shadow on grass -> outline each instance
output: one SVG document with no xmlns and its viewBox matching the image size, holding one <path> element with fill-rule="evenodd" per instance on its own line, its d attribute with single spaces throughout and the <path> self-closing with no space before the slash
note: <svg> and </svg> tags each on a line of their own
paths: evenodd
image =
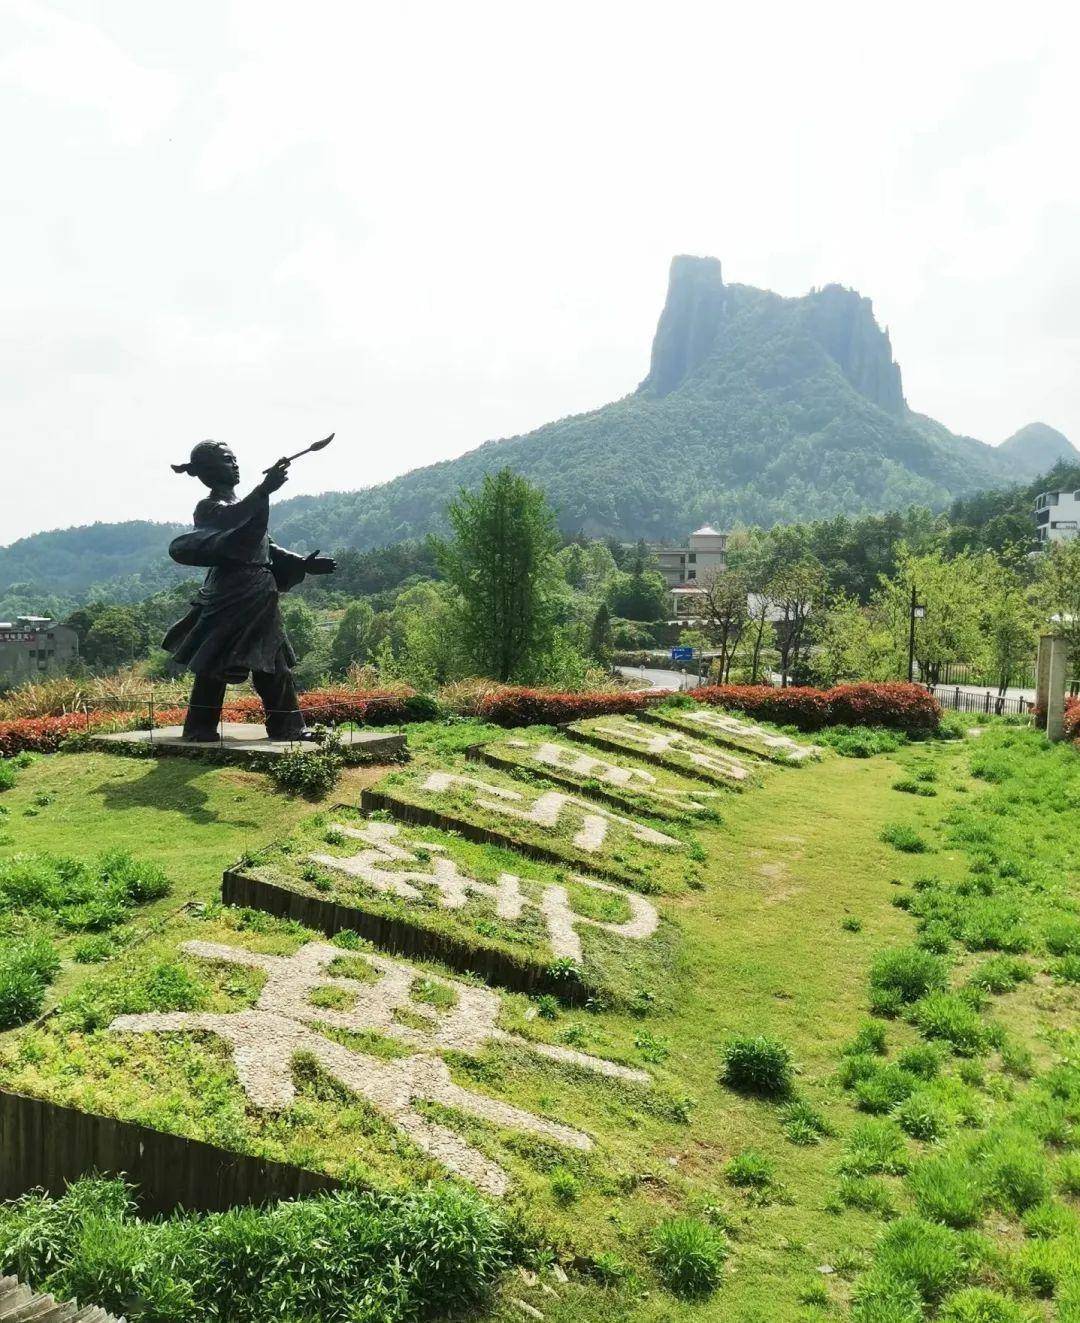
<svg viewBox="0 0 1080 1323">
<path fill-rule="evenodd" d="M 213 770 L 205 763 L 179 757 L 170 757 L 150 762 L 144 775 L 135 780 L 114 781 L 103 784 L 95 793 L 101 795 L 105 809 L 119 811 L 143 808 L 178 813 L 201 825 L 214 823 L 240 828 L 257 828 L 259 823 L 248 818 L 230 817 L 211 804 L 211 798 L 203 787 L 197 784 L 199 779 Z"/>
</svg>

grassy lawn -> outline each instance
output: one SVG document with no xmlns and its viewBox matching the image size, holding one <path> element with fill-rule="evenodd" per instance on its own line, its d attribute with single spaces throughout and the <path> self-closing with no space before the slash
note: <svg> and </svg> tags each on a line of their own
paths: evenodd
<svg viewBox="0 0 1080 1323">
<path fill-rule="evenodd" d="M 766 781 L 724 798 L 722 819 L 683 827 L 694 856 L 666 869 L 650 896 L 673 935 L 671 965 L 645 978 L 636 1009 L 548 1005 L 518 993 L 503 995 L 499 1026 L 522 1039 L 568 1047 L 648 1072 L 651 1087 L 600 1078 L 502 1043 L 447 1057 L 454 1082 L 594 1137 L 586 1153 L 450 1112 L 439 1115 L 512 1178 L 506 1206 L 533 1246 L 530 1274 L 509 1273 L 486 1319 L 521 1323 L 523 1301 L 551 1322 L 710 1320 L 726 1323 L 798 1323 L 846 1316 L 855 1299 L 860 1323 L 912 1323 L 937 1317 L 941 1301 L 973 1285 L 1021 1311 L 941 1314 L 958 1323 L 1080 1318 L 1075 1229 L 1080 1173 L 1070 1148 L 1080 1117 L 1077 850 L 1078 761 L 1070 748 L 1048 749 L 1038 735 L 993 723 L 979 739 L 918 743 L 872 758 L 837 757 L 770 771 Z M 92 971 L 75 990 L 60 980 L 61 1013 L 43 1026 L 0 1035 L 0 1078 L 13 1085 L 352 1175 L 386 1189 L 440 1176 L 435 1163 L 395 1137 L 386 1123 L 306 1067 L 296 1073 L 302 1106 L 292 1121 L 260 1119 L 245 1102 L 220 1043 L 105 1034 L 95 1027 L 106 1014 L 145 1007 L 148 972 L 168 965 L 191 1005 L 218 1010 L 250 1006 L 261 985 L 252 971 L 218 968 L 176 950 L 181 936 L 294 950 L 311 934 L 211 908 Z M 222 867 L 295 828 L 314 806 L 274 795 L 261 777 L 166 759 L 160 765 L 84 754 L 38 760 L 1 797 L 0 852 L 41 849 L 82 856 L 119 844 L 162 865 L 174 893 L 136 912 L 131 924 L 216 892 Z M 687 1300 L 665 1288 L 653 1244 L 658 1223 L 688 1214 L 726 1248 L 717 1291 Z M 794 1069 L 793 1093 L 770 1101 L 721 1082 L 725 1043 L 735 1034 L 766 1035 L 788 1046 Z M 476 732 L 431 725 L 409 733 L 426 767 L 456 760 Z M 946 1197 L 930 1198 L 947 1159 L 980 1196 L 966 1224 Z M 867 1156 L 866 1126 L 894 1148 L 892 1167 Z M 912 1285 L 910 1262 L 944 1264 L 951 1253 L 959 1265 L 932 1282 L 930 1268 Z M 461 761 L 461 771 L 524 789 L 528 783 Z M 381 784 L 412 789 L 420 768 L 386 775 Z M 364 1048 L 391 1058 L 401 1047 L 373 1034 Z M 635 862 L 667 853 L 620 840 Z M 890 950 L 909 962 L 902 977 L 880 963 Z M 569 1281 L 549 1270 L 553 1255 L 569 1270 Z M 479 869 L 484 846 L 462 847 Z M 904 1235 L 923 1246 L 904 1259 Z M 168 1009 L 169 979 L 154 984 Z"/>
</svg>

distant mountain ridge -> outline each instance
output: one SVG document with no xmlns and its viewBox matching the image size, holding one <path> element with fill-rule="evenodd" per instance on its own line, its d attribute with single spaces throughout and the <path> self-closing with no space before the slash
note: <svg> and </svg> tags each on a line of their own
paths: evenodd
<svg viewBox="0 0 1080 1323">
<path fill-rule="evenodd" d="M 997 447 L 998 455 L 1006 458 L 1024 478 L 1031 478 L 1048 471 L 1060 460 L 1075 464 L 1080 458 L 1080 453 L 1061 432 L 1042 422 L 1033 422 L 1015 432 Z"/>
<path fill-rule="evenodd" d="M 1066 438 L 1044 424 L 1030 424 L 997 448 L 958 434 L 909 408 L 888 334 L 876 323 L 871 302 L 853 290 L 832 284 L 795 299 L 723 280 L 720 262 L 712 257 L 675 257 L 645 379 L 630 395 L 592 411 L 553 422 L 524 435 L 487 443 L 468 453 L 361 491 L 294 497 L 275 506 L 273 531 L 286 544 L 302 549 L 380 546 L 443 528 L 446 502 L 461 486 L 474 487 L 486 473 L 508 465 L 545 487 L 565 531 L 632 539 L 676 537 L 703 523 L 771 523 L 927 505 L 941 509 L 957 496 L 1030 479 L 1063 456 L 1078 457 Z M 135 570 L 157 587 L 175 575 L 164 553 L 175 526 L 139 522 L 38 534 L 0 550 L 0 594 L 18 582 L 51 593 L 81 590 Z"/>
</svg>

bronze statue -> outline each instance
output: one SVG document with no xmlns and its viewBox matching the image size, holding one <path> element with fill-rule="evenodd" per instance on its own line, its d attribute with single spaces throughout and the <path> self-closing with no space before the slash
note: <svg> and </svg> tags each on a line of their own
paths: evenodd
<svg viewBox="0 0 1080 1323">
<path fill-rule="evenodd" d="M 279 740 L 313 739 L 300 713 L 291 669 L 297 660 L 286 634 L 279 609 L 279 595 L 300 583 L 308 575 L 334 572 L 335 560 L 315 552 L 306 557 L 280 548 L 268 537 L 269 495 L 284 485 L 293 456 L 279 460 L 247 496 L 236 499 L 239 467 L 231 449 L 224 442 L 204 441 L 194 447 L 186 464 L 172 466 L 175 471 L 195 475 L 211 492 L 195 506 L 194 531 L 178 536 L 169 546 L 170 557 L 181 564 L 209 568 L 191 611 L 167 632 L 162 646 L 196 675 L 183 730 L 185 741 L 215 743 L 227 684 L 243 682 L 249 674 L 265 710 L 267 736 Z"/>
</svg>

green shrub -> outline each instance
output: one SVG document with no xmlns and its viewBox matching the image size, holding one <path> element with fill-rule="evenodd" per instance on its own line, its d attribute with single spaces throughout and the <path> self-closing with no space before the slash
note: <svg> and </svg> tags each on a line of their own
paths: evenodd
<svg viewBox="0 0 1080 1323">
<path fill-rule="evenodd" d="M 655 1229 L 652 1240 L 651 1256 L 664 1285 L 675 1294 L 690 1298 L 707 1296 L 719 1285 L 727 1252 L 727 1242 L 720 1232 L 699 1219 L 687 1216 L 668 1218 Z"/>
<path fill-rule="evenodd" d="M 887 1047 L 887 1037 L 885 1027 L 876 1021 L 864 1021 L 855 1035 L 842 1050 L 843 1054 L 849 1056 L 871 1054 L 885 1054 Z"/>
<path fill-rule="evenodd" d="M 725 1176 L 729 1183 L 740 1188 L 753 1188 L 762 1189 L 770 1187 L 774 1182 L 775 1170 L 771 1159 L 755 1150 L 747 1149 L 731 1158 L 724 1168 Z"/>
<path fill-rule="evenodd" d="M 580 1195 L 581 1190 L 580 1183 L 573 1173 L 565 1169 L 560 1169 L 551 1175 L 551 1187 L 553 1196 L 558 1203 L 565 1205 L 575 1202 Z"/>
<path fill-rule="evenodd" d="M 834 1132 L 822 1114 L 805 1101 L 796 1100 L 784 1109 L 782 1116 L 785 1135 L 790 1142 L 803 1146 L 813 1145 Z"/>
<path fill-rule="evenodd" d="M 178 1213 L 160 1221 L 142 1222 L 134 1216 L 129 1193 L 121 1182 L 82 1180 L 58 1200 L 31 1194 L 0 1208 L 0 1272 L 13 1272 L 60 1296 L 92 1299 L 119 1315 L 135 1306 L 146 1323 L 189 1323 L 209 1319 L 242 1318 L 251 1323 L 278 1323 L 285 1318 L 355 1320 L 359 1323 L 405 1323 L 423 1315 L 461 1311 L 479 1302 L 508 1260 L 506 1229 L 496 1208 L 446 1181 L 404 1197 L 347 1191 L 258 1208 L 248 1207 L 206 1215 Z"/>
<path fill-rule="evenodd" d="M 16 781 L 16 774 L 14 766 L 11 760 L 5 759 L 0 759 L 0 792 L 13 788 Z"/>
<path fill-rule="evenodd" d="M 289 749 L 275 758 L 268 768 L 268 774 L 278 788 L 293 796 L 302 796 L 314 800 L 325 797 L 339 781 L 343 763 L 337 746 L 328 744 L 324 747 L 299 746 Z"/>
<path fill-rule="evenodd" d="M 922 1323 L 925 1317 L 917 1294 L 910 1284 L 881 1274 L 873 1273 L 868 1275 L 858 1284 L 851 1314 L 853 1323 Z"/>
<path fill-rule="evenodd" d="M 972 973 L 968 982 L 974 987 L 991 994 L 1002 994 L 1013 990 L 1020 982 L 1029 981 L 1034 977 L 1029 965 L 1023 961 L 1007 955 L 992 956 L 978 966 Z"/>
<path fill-rule="evenodd" d="M 837 1199 L 841 1205 L 886 1218 L 894 1216 L 895 1208 L 890 1190 L 883 1181 L 865 1177 L 842 1176 L 838 1184 Z"/>
<path fill-rule="evenodd" d="M 949 1115 L 938 1099 L 928 1091 L 924 1089 L 914 1091 L 894 1108 L 893 1115 L 897 1122 L 908 1135 L 917 1140 L 928 1142 L 940 1140 L 951 1127 Z"/>
<path fill-rule="evenodd" d="M 1011 1040 L 1006 1040 L 1000 1046 L 1000 1054 L 1003 1071 L 1018 1078 L 1026 1079 L 1031 1078 L 1035 1070 L 1034 1058 L 1030 1050 L 1024 1045 Z"/>
<path fill-rule="evenodd" d="M 990 1045 L 990 1036 L 986 1027 L 969 1001 L 955 993 L 933 992 L 916 1002 L 912 1012 L 914 1022 L 927 1037 L 947 1041 L 956 1053 L 967 1056 L 980 1055 L 986 1052 Z"/>
<path fill-rule="evenodd" d="M 1065 1194 L 1074 1198 L 1080 1198 L 1080 1154 L 1065 1154 L 1059 1161 L 1056 1173 L 1056 1182 L 1060 1190 Z"/>
<path fill-rule="evenodd" d="M 944 961 L 927 950 L 915 946 L 882 951 L 873 961 L 870 972 L 871 991 L 893 996 L 902 1004 L 918 1001 L 928 993 L 945 988 L 947 980 L 947 968 Z"/>
<path fill-rule="evenodd" d="M 59 969 L 59 957 L 53 945 L 44 937 L 33 936 L 15 939 L 5 938 L 0 948 L 0 1030 L 9 1029 L 34 1018 L 40 1013 L 46 992 Z"/>
<path fill-rule="evenodd" d="M 967 949 L 972 951 L 995 950 L 1016 953 L 1028 950 L 1031 943 L 1030 935 L 1024 924 L 1022 914 L 1017 906 L 998 897 L 987 897 L 967 901 L 960 929 L 960 937 Z"/>
<path fill-rule="evenodd" d="M 1047 927 L 1045 934 L 1045 947 L 1050 954 L 1058 956 L 1080 956 L 1080 921 L 1074 919 L 1058 920 Z"/>
<path fill-rule="evenodd" d="M 814 732 L 815 742 L 830 747 L 842 756 L 854 758 L 864 758 L 897 751 L 906 743 L 906 738 L 902 733 L 883 727 L 851 727 L 840 725 Z"/>
<path fill-rule="evenodd" d="M 903 777 L 893 783 L 892 788 L 898 792 L 907 793 L 922 797 L 934 797 L 937 793 L 932 785 L 925 784 L 919 779 L 912 777 Z"/>
<path fill-rule="evenodd" d="M 904 1134 L 894 1121 L 883 1119 L 869 1119 L 854 1126 L 848 1138 L 845 1154 L 840 1165 L 841 1171 L 846 1175 L 861 1176 L 878 1174 L 901 1174 L 907 1171 L 909 1163 Z"/>
<path fill-rule="evenodd" d="M 975 1226 L 981 1219 L 986 1199 L 986 1192 L 977 1167 L 959 1154 L 951 1154 L 940 1158 L 929 1159 L 917 1165 L 908 1178 L 909 1187 L 914 1195 L 918 1212 L 924 1217 L 957 1229 Z"/>
<path fill-rule="evenodd" d="M 941 1225 L 916 1216 L 906 1216 L 899 1219 L 886 1229 L 879 1244 L 875 1260 L 875 1269 L 887 1279 L 910 1286 L 924 1304 L 932 1306 L 963 1283 L 966 1275 L 966 1264 L 961 1242 L 954 1232 Z"/>
<path fill-rule="evenodd" d="M 855 1082 L 854 1089 L 859 1109 L 875 1114 L 884 1114 L 890 1112 L 899 1104 L 909 1097 L 918 1085 L 917 1078 L 897 1065 L 874 1063 L 874 1069 Z"/>
<path fill-rule="evenodd" d="M 1051 1194 L 1051 1184 L 1042 1150 L 1026 1135 L 1007 1134 L 991 1141 L 980 1150 L 982 1172 L 990 1201 L 1004 1212 L 1019 1215 L 1049 1199 Z"/>
<path fill-rule="evenodd" d="M 69 931 L 103 931 L 123 923 L 131 907 L 169 894 L 169 883 L 157 864 L 137 860 L 125 851 L 113 849 L 89 861 L 45 854 L 18 854 L 0 862 L 0 911 L 22 912 L 40 920 L 53 921 Z"/>
<path fill-rule="evenodd" d="M 1054 977 L 1061 982 L 1075 984 L 1080 983 L 1080 955 L 1068 955 L 1057 962 L 1053 970 Z"/>
<path fill-rule="evenodd" d="M 759 1035 L 736 1035 L 727 1042 L 722 1051 L 723 1062 L 721 1080 L 735 1090 L 772 1097 L 785 1095 L 790 1092 L 792 1083 L 792 1067 L 789 1049 L 777 1039 Z"/>
<path fill-rule="evenodd" d="M 938 1316 L 940 1323 L 1030 1323 L 1031 1315 L 1027 1313 L 1014 1301 L 990 1289 L 976 1287 L 963 1290 L 950 1297 L 943 1306 Z"/>
<path fill-rule="evenodd" d="M 933 1079 L 939 1074 L 942 1057 L 942 1051 L 932 1043 L 916 1043 L 902 1051 L 897 1058 L 897 1064 L 905 1070 L 923 1080 Z"/>
<path fill-rule="evenodd" d="M 891 845 L 900 852 L 909 853 L 925 853 L 929 849 L 928 845 L 915 829 L 908 825 L 892 823 L 885 826 L 880 835 L 880 839 L 887 844 Z"/>
</svg>

